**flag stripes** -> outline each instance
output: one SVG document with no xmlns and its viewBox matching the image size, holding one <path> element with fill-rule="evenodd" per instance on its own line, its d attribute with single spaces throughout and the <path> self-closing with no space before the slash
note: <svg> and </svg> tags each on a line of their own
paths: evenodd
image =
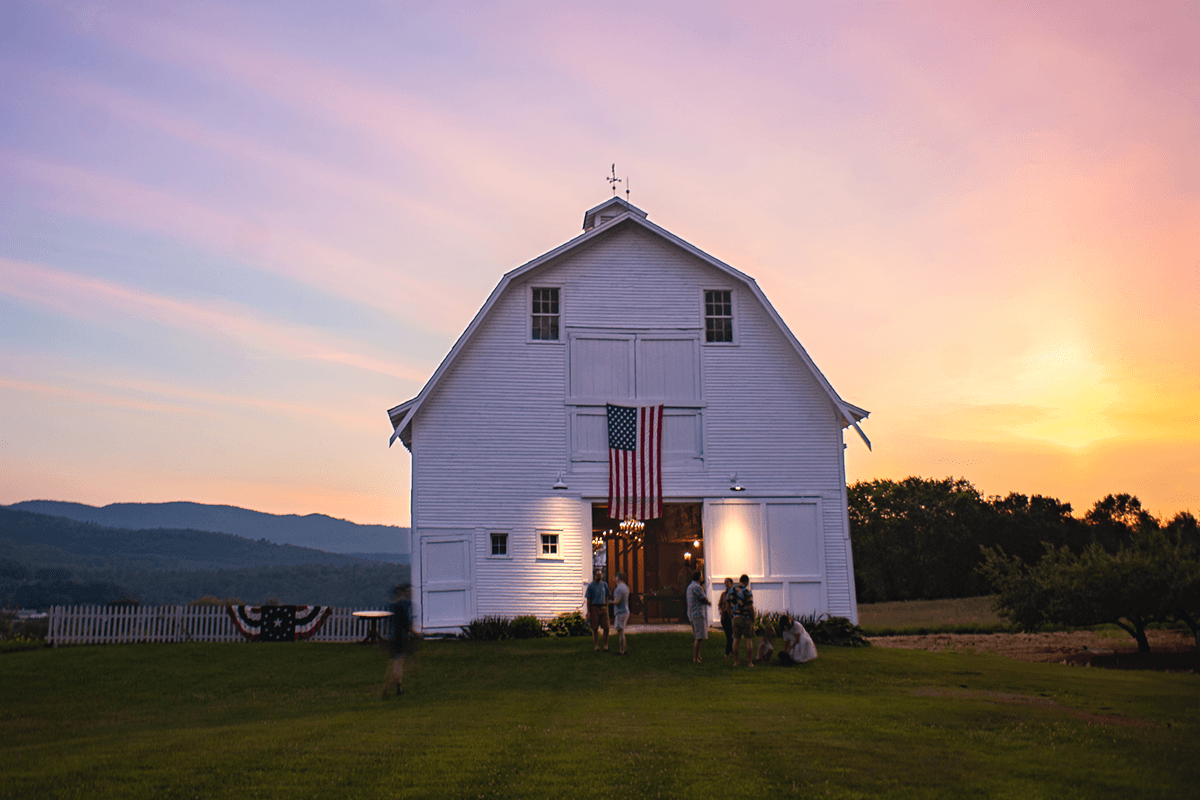
<svg viewBox="0 0 1200 800">
<path fill-rule="evenodd" d="M 607 408 L 609 439 L 609 517 L 616 519 L 633 518 L 642 520 L 662 517 L 662 429 L 664 413 L 664 406 L 623 407 L 609 404 Z"/>
</svg>

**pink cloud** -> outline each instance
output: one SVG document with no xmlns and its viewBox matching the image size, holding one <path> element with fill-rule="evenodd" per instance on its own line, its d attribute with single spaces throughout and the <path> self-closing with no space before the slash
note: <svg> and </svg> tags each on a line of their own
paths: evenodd
<svg viewBox="0 0 1200 800">
<path fill-rule="evenodd" d="M 274 143 L 265 145 L 253 139 L 216 130 L 213 126 L 174 115 L 159 105 L 91 79 L 58 71 L 29 71 L 25 78 L 62 95 L 103 109 L 105 113 L 119 117 L 144 128 L 155 130 L 205 150 L 233 157 L 244 164 L 270 170 L 270 181 L 300 184 L 316 196 L 326 199 L 332 195 L 351 202 L 361 215 L 361 209 L 372 209 L 376 215 L 389 214 L 413 219 L 423 226 L 434 226 L 463 234 L 470 229 L 461 216 L 449 212 L 445 207 L 394 189 L 392 185 L 332 167 L 325 161 L 282 149 Z M 327 213 L 334 210 L 328 202 L 322 205 Z"/>
<path fill-rule="evenodd" d="M 79 405 L 95 405 L 133 411 L 169 414 L 198 414 L 204 412 L 184 405 L 153 402 L 106 393 L 54 384 L 12 379 L 0 377 L 0 385 L 11 391 L 62 398 Z"/>
<path fill-rule="evenodd" d="M 7 169 L 28 183 L 39 184 L 53 190 L 39 199 L 42 204 L 55 210 L 182 239 L 217 252 L 249 260 L 261 269 L 309 284 L 325 292 L 394 313 L 399 306 L 408 309 L 414 322 L 435 331 L 452 333 L 446 324 L 447 317 L 470 315 L 466 304 L 447 297 L 434 280 L 410 277 L 405 272 L 346 251 L 294 229 L 273 226 L 269 233 L 241 218 L 166 192 L 152 189 L 126 179 L 60 163 L 50 162 L 27 153 L 0 148 L 0 157 L 7 162 Z"/>
<path fill-rule="evenodd" d="M 389 359 L 356 350 L 354 346 L 322 332 L 256 316 L 249 310 L 231 303 L 205 303 L 181 300 L 143 291 L 107 281 L 7 259 L 0 258 L 0 292 L 50 308 L 61 314 L 107 324 L 124 316 L 133 316 L 183 330 L 191 334 L 224 339 L 247 349 L 269 352 L 291 358 L 331 362 L 398 378 L 419 385 L 428 377 L 428 367 L 408 367 Z"/>
<path fill-rule="evenodd" d="M 391 167 L 422 177 L 420 181 L 430 189 L 450 185 L 460 194 L 489 199 L 519 186 L 522 192 L 536 194 L 554 190 L 542 171 L 530 169 L 527 140 L 517 152 L 511 148 L 510 134 L 492 126 L 473 123 L 418 96 L 385 84 L 373 77 L 273 51 L 261 41 L 250 42 L 237 37 L 237 12 L 210 7 L 202 17 L 190 20 L 186 27 L 174 21 L 107 14 L 93 29 L 128 50 L 208 77 L 219 76 L 240 89 L 257 92 L 270 104 L 284 103 L 305 112 L 316 122 L 367 135 Z"/>
</svg>

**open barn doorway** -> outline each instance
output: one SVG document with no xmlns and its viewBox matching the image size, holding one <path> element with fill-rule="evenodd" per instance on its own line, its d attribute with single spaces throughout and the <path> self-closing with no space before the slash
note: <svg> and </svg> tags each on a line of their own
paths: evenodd
<svg viewBox="0 0 1200 800">
<path fill-rule="evenodd" d="M 662 518 L 645 521 L 642 530 L 621 530 L 621 520 L 609 518 L 607 503 L 594 503 L 592 509 L 593 563 L 611 585 L 615 585 L 617 571 L 625 572 L 630 590 L 632 619 L 646 622 L 686 621 L 686 604 L 684 593 L 693 571 L 700 570 L 704 584 L 704 541 L 702 525 L 702 502 L 690 503 L 664 503 Z"/>
</svg>

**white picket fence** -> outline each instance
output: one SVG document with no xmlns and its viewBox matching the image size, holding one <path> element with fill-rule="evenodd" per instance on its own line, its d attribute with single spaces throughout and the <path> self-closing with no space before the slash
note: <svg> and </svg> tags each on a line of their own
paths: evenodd
<svg viewBox="0 0 1200 800">
<path fill-rule="evenodd" d="M 49 613 L 48 642 L 54 646 L 62 644 L 96 644 L 162 642 L 248 642 L 237 629 L 224 606 L 163 606 L 54 606 Z M 369 620 L 352 616 L 353 611 L 377 609 L 333 608 L 329 617 L 318 631 L 305 642 L 362 642 L 369 630 Z M 384 639 L 391 639 L 391 617 L 378 620 L 380 636 Z"/>
</svg>

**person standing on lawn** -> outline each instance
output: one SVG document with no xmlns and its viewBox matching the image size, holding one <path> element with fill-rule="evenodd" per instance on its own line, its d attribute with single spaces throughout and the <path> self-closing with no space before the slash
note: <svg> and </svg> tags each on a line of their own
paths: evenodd
<svg viewBox="0 0 1200 800">
<path fill-rule="evenodd" d="M 385 685 L 384 698 L 388 696 L 393 686 L 397 696 L 403 695 L 404 691 L 402 685 L 405 655 L 412 650 L 415 640 L 412 630 L 411 584 L 396 585 L 393 591 L 393 602 L 391 606 L 393 627 L 392 637 L 389 646 L 391 656 Z"/>
<path fill-rule="evenodd" d="M 739 666 L 739 652 L 742 639 L 746 639 L 746 658 L 748 667 L 753 667 L 754 618 L 755 614 L 752 591 L 749 587 L 749 576 L 744 574 L 740 576 L 739 583 L 730 590 L 729 599 L 731 609 L 734 635 L 733 654 L 733 667 Z"/>
<path fill-rule="evenodd" d="M 734 583 L 732 578 L 727 577 L 724 581 L 724 590 L 719 597 L 718 603 L 718 607 L 720 615 L 720 623 L 725 635 L 725 657 L 728 658 L 732 653 L 733 638 L 732 621 L 732 615 L 730 610 L 729 595 Z"/>
<path fill-rule="evenodd" d="M 617 584 L 613 592 L 615 627 L 618 636 L 619 644 L 618 655 L 626 655 L 626 641 L 625 630 L 630 613 L 629 604 L 629 588 L 626 582 L 626 574 L 622 571 L 616 572 Z"/>
<path fill-rule="evenodd" d="M 692 625 L 694 637 L 693 663 L 703 663 L 700 653 L 702 641 L 707 638 L 708 616 L 707 608 L 711 605 L 700 582 L 701 574 L 698 570 L 691 574 L 691 582 L 687 588 L 686 595 L 688 616 Z"/>
<path fill-rule="evenodd" d="M 608 652 L 609 624 L 608 608 L 609 592 L 609 585 L 603 580 L 601 570 L 595 570 L 593 582 L 588 585 L 585 591 L 585 600 L 589 624 L 592 634 L 595 652 L 600 652 L 600 644 L 599 629 L 603 629 L 603 650 Z"/>
</svg>

